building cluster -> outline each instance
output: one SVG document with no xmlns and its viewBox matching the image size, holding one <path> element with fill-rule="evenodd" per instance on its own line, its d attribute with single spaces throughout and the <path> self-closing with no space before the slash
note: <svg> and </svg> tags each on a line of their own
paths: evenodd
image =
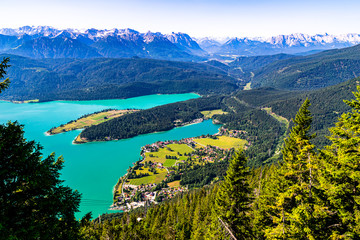
<svg viewBox="0 0 360 240">
<path fill-rule="evenodd" d="M 186 187 L 167 188 L 163 188 L 158 191 L 154 191 L 154 188 L 156 188 L 157 184 L 139 185 L 131 185 L 127 184 L 123 186 L 123 191 L 121 195 L 117 197 L 116 201 L 111 207 L 112 210 L 120 210 L 127 211 L 131 209 L 135 209 L 136 208 L 145 206 L 147 204 L 158 204 L 158 202 L 173 198 L 176 194 L 187 191 Z M 140 199 L 133 199 L 138 198 Z"/>
<path fill-rule="evenodd" d="M 181 170 L 176 165 L 167 169 L 168 173 L 163 182 L 159 184 L 136 185 L 124 184 L 122 187 L 121 194 L 115 196 L 115 202 L 112 207 L 114 209 L 118 209 L 126 211 L 137 207 L 146 206 L 147 203 L 157 203 L 164 200 L 173 198 L 177 194 L 188 190 L 183 186 L 170 188 L 165 183 L 169 176 L 173 174 L 182 175 Z M 170 144 L 185 144 L 195 150 L 191 153 L 185 154 L 188 158 L 189 163 L 194 164 L 200 164 L 203 162 L 212 162 L 223 161 L 233 153 L 233 149 L 224 149 L 214 146 L 203 146 L 199 148 L 194 140 L 195 138 L 187 138 L 179 140 L 160 141 L 143 146 L 141 150 L 141 154 L 144 158 L 146 152 L 156 152 Z M 228 131 L 228 129 L 221 127 L 217 135 L 204 135 L 196 138 L 206 138 L 211 137 L 217 138 L 217 136 L 226 135 L 232 137 L 239 137 L 247 132 L 236 130 Z M 162 163 L 156 162 L 147 162 L 144 161 L 136 163 L 133 169 L 137 169 L 135 167 L 161 169 L 165 168 Z"/>
<path fill-rule="evenodd" d="M 212 162 L 225 160 L 225 159 L 228 155 L 229 150 L 220 148 L 215 146 L 209 146 L 209 145 L 202 148 L 197 149 L 196 152 L 193 153 L 191 157 L 193 157 L 198 160 L 201 161 L 205 161 Z"/>
<path fill-rule="evenodd" d="M 246 131 L 240 130 L 230 130 L 226 128 L 222 127 L 219 130 L 218 136 L 219 135 L 227 136 L 237 138 L 243 138 L 247 133 Z"/>
</svg>

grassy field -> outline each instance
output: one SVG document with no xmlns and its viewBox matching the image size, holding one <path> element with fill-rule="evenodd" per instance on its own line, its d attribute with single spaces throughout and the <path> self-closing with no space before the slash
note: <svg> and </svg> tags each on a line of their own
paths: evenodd
<svg viewBox="0 0 360 240">
<path fill-rule="evenodd" d="M 180 180 L 176 181 L 174 181 L 167 184 L 169 187 L 173 188 L 180 187 Z"/>
<path fill-rule="evenodd" d="M 169 167 L 174 165 L 175 164 L 177 160 L 186 160 L 188 156 L 184 156 L 184 153 L 190 153 L 194 150 L 185 144 L 168 144 L 166 148 L 160 148 L 158 152 L 153 152 L 149 153 L 149 152 L 145 153 L 145 161 L 149 161 L 162 163 L 165 167 Z M 178 158 L 176 159 L 166 159 L 166 155 L 171 156 L 175 156 Z M 179 152 L 182 156 L 178 155 Z"/>
<path fill-rule="evenodd" d="M 76 144 L 86 143 L 87 142 L 86 139 L 82 139 L 80 136 L 80 133 L 75 139 L 73 142 Z"/>
<path fill-rule="evenodd" d="M 268 107 L 269 108 L 263 108 L 261 109 L 267 112 L 267 113 L 273 117 L 282 124 L 284 124 L 288 130 L 289 126 L 289 120 L 283 117 L 272 112 L 272 109 Z M 280 139 L 282 138 L 282 140 L 279 140 L 278 145 L 277 144 L 275 152 L 274 156 L 278 156 L 280 153 L 283 146 L 283 141 L 286 137 L 287 136 L 287 132 L 285 131 L 283 135 Z"/>
<path fill-rule="evenodd" d="M 83 118 L 79 118 L 79 119 L 72 122 L 56 128 L 50 131 L 47 132 L 51 134 L 56 134 L 60 133 L 74 130 L 78 129 L 82 129 L 93 125 L 97 125 L 103 122 L 119 117 L 123 115 L 132 113 L 139 110 L 111 110 L 109 111 L 92 114 L 88 116 Z"/>
<path fill-rule="evenodd" d="M 216 109 L 218 110 L 204 111 L 200 112 L 204 115 L 204 118 L 210 118 L 214 115 L 219 114 L 226 114 L 228 113 L 223 111 L 220 109 Z"/>
<path fill-rule="evenodd" d="M 115 191 L 115 193 L 119 194 L 119 196 L 122 192 L 121 193 L 123 183 L 120 183 L 120 184 L 116 186 Z"/>
<path fill-rule="evenodd" d="M 144 170 L 136 170 L 137 175 L 140 172 L 144 173 L 146 172 L 150 174 L 150 176 L 146 176 L 141 178 L 132 179 L 128 179 L 128 184 L 137 185 L 155 183 L 157 184 L 164 180 L 167 174 L 167 170 L 165 169 L 156 169 L 157 173 L 158 174 L 154 174 L 151 172 L 149 172 L 147 168 L 142 169 Z"/>
<path fill-rule="evenodd" d="M 250 82 L 245 85 L 243 90 L 251 90 L 251 82 Z"/>
<path fill-rule="evenodd" d="M 193 149 L 187 145 L 185 144 L 168 144 L 167 147 L 168 147 L 173 150 L 173 151 L 177 153 L 178 151 L 181 155 L 182 154 L 188 153 L 186 154 L 193 152 Z"/>
<path fill-rule="evenodd" d="M 178 160 L 172 159 L 166 159 L 166 160 L 163 165 L 165 167 L 172 167 L 177 161 Z"/>
<path fill-rule="evenodd" d="M 11 101 L 14 103 L 20 103 L 18 104 L 23 103 L 38 103 L 39 101 L 39 99 L 32 99 L 34 100 L 30 100 L 18 101 Z"/>
<path fill-rule="evenodd" d="M 285 118 L 272 112 L 272 109 L 268 107 L 269 108 L 262 108 L 262 110 L 266 111 L 266 112 L 277 120 L 281 123 L 286 125 L 287 129 L 289 127 L 289 123 L 288 119 Z"/>
<path fill-rule="evenodd" d="M 242 139 L 225 136 L 218 136 L 218 139 L 204 138 L 200 138 L 194 139 L 195 142 L 199 144 L 204 146 L 209 145 L 219 147 L 224 149 L 235 148 L 235 149 L 239 148 L 243 148 L 246 143 L 247 145 L 247 141 Z"/>
</svg>

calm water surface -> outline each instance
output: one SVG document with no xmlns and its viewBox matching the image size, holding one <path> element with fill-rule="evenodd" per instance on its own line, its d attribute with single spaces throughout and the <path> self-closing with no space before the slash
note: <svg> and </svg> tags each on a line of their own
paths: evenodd
<svg viewBox="0 0 360 240">
<path fill-rule="evenodd" d="M 16 104 L 0 101 L 0 123 L 17 120 L 25 126 L 25 137 L 29 140 L 35 140 L 44 146 L 43 154 L 55 152 L 57 156 L 63 155 L 66 164 L 62 172 L 62 178 L 68 186 L 79 191 L 82 195 L 79 217 L 92 210 L 94 217 L 106 212 L 113 212 L 108 209 L 112 202 L 112 190 L 119 177 L 126 173 L 126 169 L 139 159 L 141 146 L 161 140 L 174 140 L 206 134 L 215 134 L 220 126 L 212 124 L 211 120 L 196 124 L 174 129 L 169 131 L 143 135 L 129 139 L 107 142 L 90 143 L 78 145 L 71 144 L 73 140 L 81 131 L 74 131 L 46 137 L 45 132 L 54 126 L 76 119 L 84 114 L 90 113 L 108 108 L 124 109 L 131 108 L 138 108 L 145 109 L 160 105 L 199 97 L 197 94 L 188 94 L 160 95 L 153 95 L 121 100 L 73 101 L 58 101 L 42 103 Z"/>
</svg>

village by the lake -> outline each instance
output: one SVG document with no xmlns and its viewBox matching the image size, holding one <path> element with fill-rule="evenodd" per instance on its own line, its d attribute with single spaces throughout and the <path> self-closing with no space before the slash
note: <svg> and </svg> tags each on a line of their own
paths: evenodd
<svg viewBox="0 0 360 240">
<path fill-rule="evenodd" d="M 206 135 L 178 140 L 160 141 L 143 146 L 140 151 L 141 159 L 137 161 L 128 169 L 126 174 L 120 178 L 114 189 L 114 203 L 110 209 L 128 211 L 140 207 L 144 207 L 161 202 L 168 199 L 174 198 L 177 194 L 189 191 L 189 186 L 180 181 L 181 177 L 188 170 L 211 163 L 221 162 L 229 160 L 232 156 L 236 149 L 246 149 L 251 143 L 243 139 L 246 135 L 246 131 L 236 130 L 229 130 L 220 126 L 219 132 L 213 135 Z M 209 184 L 219 181 L 219 178 L 214 178 Z"/>
</svg>

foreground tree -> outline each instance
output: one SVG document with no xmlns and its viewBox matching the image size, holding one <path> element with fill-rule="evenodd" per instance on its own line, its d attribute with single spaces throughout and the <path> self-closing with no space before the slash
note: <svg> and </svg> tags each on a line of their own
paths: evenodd
<svg viewBox="0 0 360 240">
<path fill-rule="evenodd" d="M 77 239 L 78 223 L 73 215 L 77 211 L 80 201 L 80 194 L 67 187 L 62 186 L 62 182 L 59 178 L 63 163 L 62 157 L 55 159 L 54 153 L 43 159 L 42 160 L 41 147 L 33 141 L 26 141 L 24 137 L 22 126 L 15 122 L 4 125 L 0 125 L 0 228 L 0 239 Z"/>
<path fill-rule="evenodd" d="M 294 125 L 288 138 L 286 139 L 283 151 L 283 161 L 280 165 L 279 170 L 270 184 L 270 190 L 269 195 L 272 199 L 270 202 L 269 210 L 273 220 L 273 225 L 267 226 L 265 232 L 266 238 L 277 239 L 321 239 L 327 237 L 326 230 L 324 227 L 326 219 L 326 208 L 322 201 L 322 192 L 317 181 L 318 177 L 318 159 L 311 140 L 314 136 L 309 134 L 312 118 L 309 110 L 310 102 L 306 99 L 297 114 L 294 120 Z"/>
<path fill-rule="evenodd" d="M 247 159 L 242 151 L 236 153 L 234 157 L 230 162 L 224 181 L 218 191 L 215 202 L 217 215 L 221 224 L 227 226 L 237 239 L 252 239 L 252 231 L 250 225 L 249 213 L 251 201 L 251 190 L 247 181 L 247 177 L 249 176 L 250 172 L 248 167 L 246 167 Z"/>
<path fill-rule="evenodd" d="M 9 67 L 8 62 L 11 60 L 8 58 L 4 58 L 0 64 L 0 80 L 3 79 L 6 74 L 6 69 Z M 10 81 L 9 78 L 6 78 L 6 79 L 0 82 L 0 93 L 9 86 Z"/>
<path fill-rule="evenodd" d="M 332 233 L 332 239 L 360 239 L 360 149 L 360 88 L 358 85 L 357 92 L 354 92 L 355 100 L 347 101 L 343 101 L 352 109 L 350 112 L 342 114 L 335 126 L 329 130 L 332 134 L 329 138 L 333 143 L 320 153 L 324 163 L 324 172 L 322 175 L 321 182 L 326 193 L 329 203 L 329 207 L 332 214 L 332 221 L 328 226 Z"/>
<path fill-rule="evenodd" d="M 27 141 L 24 137 L 23 127 L 16 122 L 10 122 L 4 125 L 0 125 L 0 239 L 78 239 L 79 225 L 75 218 L 74 214 L 78 209 L 80 201 L 80 193 L 62 185 L 60 178 L 60 171 L 63 167 L 63 162 L 62 158 L 55 159 L 54 153 L 44 158 L 40 151 L 42 147 L 33 141 Z M 7 66 L 8 59 L 4 59 L 0 66 L 0 79 L 4 77 Z M 0 92 L 8 86 L 9 81 L 8 79 L 0 83 Z"/>
</svg>

